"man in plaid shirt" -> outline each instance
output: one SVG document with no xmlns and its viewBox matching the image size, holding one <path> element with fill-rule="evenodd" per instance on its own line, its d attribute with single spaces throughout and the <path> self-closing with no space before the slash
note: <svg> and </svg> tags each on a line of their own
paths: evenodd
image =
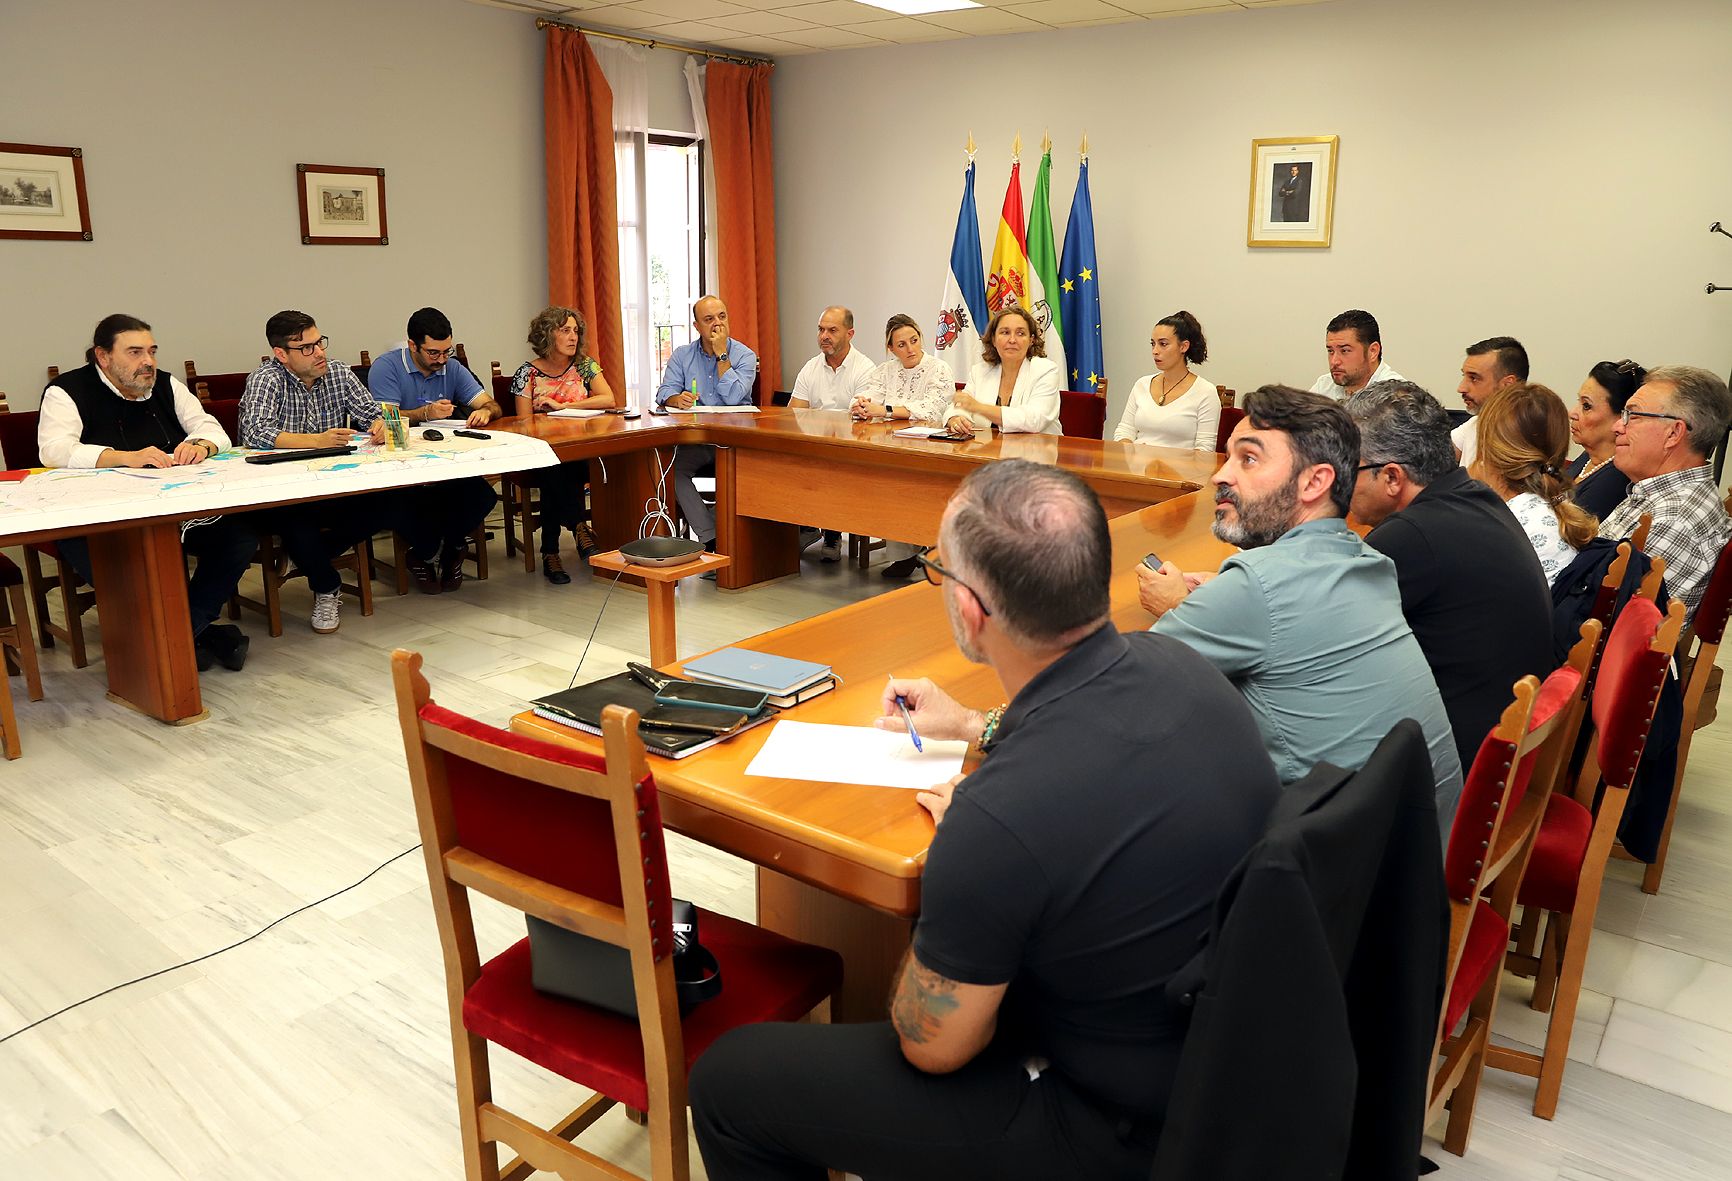
<svg viewBox="0 0 1732 1181">
<path fill-rule="evenodd" d="M 1683 601 L 1692 617 L 1711 573 L 1732 532 L 1732 526 L 1707 459 L 1732 422 L 1732 396 L 1725 382 L 1709 371 L 1689 366 L 1667 366 L 1649 370 L 1643 385 L 1630 398 L 1614 431 L 1614 465 L 1634 482 L 1626 498 L 1602 521 L 1600 535 L 1615 539 L 1629 538 L 1644 513 L 1653 514 L 1646 552 L 1666 561 L 1665 581 L 1670 594 Z"/>
<path fill-rule="evenodd" d="M 268 319 L 265 332 L 273 355 L 248 377 L 240 409 L 241 445 L 256 449 L 344 446 L 364 434 L 381 443 L 386 434 L 379 406 L 345 363 L 327 359 L 328 338 L 321 335 L 314 320 L 304 312 L 287 310 Z M 306 577 L 315 597 L 310 626 L 321 635 L 336 632 L 340 623 L 340 578 L 330 559 L 373 534 L 398 513 L 399 493 L 379 492 L 331 500 L 301 502 L 265 511 L 264 527 L 279 535 L 293 563 Z"/>
</svg>

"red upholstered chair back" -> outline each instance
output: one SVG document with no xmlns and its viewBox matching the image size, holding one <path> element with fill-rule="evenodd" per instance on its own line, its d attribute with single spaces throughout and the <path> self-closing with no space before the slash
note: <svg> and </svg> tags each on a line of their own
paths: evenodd
<svg viewBox="0 0 1732 1181">
<path fill-rule="evenodd" d="M 189 360 L 186 364 L 188 388 L 202 401 L 238 399 L 243 395 L 249 372 L 239 372 L 212 374 L 201 374 L 197 372 L 193 362 Z"/>
<path fill-rule="evenodd" d="M 1444 864 L 1446 884 L 1451 900 L 1467 903 L 1478 895 L 1482 870 L 1488 859 L 1487 851 L 1495 842 L 1497 829 L 1505 815 L 1513 782 L 1520 770 L 1518 763 L 1531 766 L 1531 756 L 1517 759 L 1521 737 L 1526 733 L 1540 683 L 1530 675 L 1515 684 L 1514 698 L 1498 723 L 1482 742 L 1464 783 L 1446 848 Z"/>
<path fill-rule="evenodd" d="M 1106 403 L 1104 398 L 1092 392 L 1061 391 L 1060 423 L 1062 434 L 1069 437 L 1103 439 L 1106 413 Z"/>
<path fill-rule="evenodd" d="M 1246 412 L 1241 408 L 1229 406 L 1224 406 L 1221 411 L 1216 443 L 1217 452 L 1225 453 L 1227 442 L 1238 423 L 1245 417 Z"/>
<path fill-rule="evenodd" d="M 6 469 L 20 469 L 40 466 L 37 436 L 39 417 L 38 411 L 8 413 L 0 416 L 0 453 Z"/>
<path fill-rule="evenodd" d="M 1684 603 L 1675 599 L 1664 617 L 1650 598 L 1633 597 L 1620 613 L 1604 648 L 1593 691 L 1592 713 L 1597 730 L 1596 750 L 1601 776 L 1607 788 L 1628 789 L 1643 749 L 1674 646 L 1682 629 Z"/>
<path fill-rule="evenodd" d="M 233 445 L 239 447 L 243 445 L 239 434 L 240 400 L 236 398 L 214 400 L 206 403 L 206 409 L 217 421 L 228 435 Z"/>
<path fill-rule="evenodd" d="M 1720 553 L 1692 620 L 1691 626 L 1700 642 L 1718 645 L 1722 640 L 1729 614 L 1732 610 L 1732 541 Z"/>
</svg>

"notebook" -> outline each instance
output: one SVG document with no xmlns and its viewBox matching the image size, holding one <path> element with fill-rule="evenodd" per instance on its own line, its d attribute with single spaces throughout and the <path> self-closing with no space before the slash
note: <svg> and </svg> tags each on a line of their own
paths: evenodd
<svg viewBox="0 0 1732 1181">
<path fill-rule="evenodd" d="M 657 708 L 653 693 L 627 672 L 613 676 L 534 699 L 529 703 L 537 716 L 595 735 L 601 735 L 600 719 L 603 709 L 612 703 L 634 709 L 644 716 Z M 767 708 L 760 716 L 744 720 L 740 726 L 726 734 L 716 736 L 686 731 L 663 729 L 640 724 L 639 733 L 649 753 L 679 759 L 698 752 L 774 718 L 776 710 Z"/>
<path fill-rule="evenodd" d="M 832 675 L 832 666 L 731 647 L 685 662 L 684 674 L 697 680 L 764 691 L 779 698 L 789 696 Z"/>
</svg>

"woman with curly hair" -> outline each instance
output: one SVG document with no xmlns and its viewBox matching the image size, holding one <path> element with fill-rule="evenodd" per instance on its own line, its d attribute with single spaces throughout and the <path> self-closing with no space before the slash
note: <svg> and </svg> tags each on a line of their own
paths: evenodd
<svg viewBox="0 0 1732 1181">
<path fill-rule="evenodd" d="M 945 422 L 952 433 L 971 433 L 978 428 L 997 427 L 1004 432 L 1059 434 L 1061 375 L 1055 362 L 1045 356 L 1043 333 L 1035 317 L 1023 308 L 1013 305 L 999 309 L 992 317 L 982 341 L 982 362 L 973 366 L 966 388 L 954 394 Z"/>
</svg>

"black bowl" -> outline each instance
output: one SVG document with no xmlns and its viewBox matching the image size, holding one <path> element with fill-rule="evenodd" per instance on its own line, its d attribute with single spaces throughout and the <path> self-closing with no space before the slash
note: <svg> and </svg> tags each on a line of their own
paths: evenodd
<svg viewBox="0 0 1732 1181">
<path fill-rule="evenodd" d="M 704 551 L 703 545 L 693 540 L 653 536 L 630 542 L 620 548 L 621 554 L 629 564 L 649 566 L 671 566 L 688 563 L 697 559 Z"/>
</svg>

